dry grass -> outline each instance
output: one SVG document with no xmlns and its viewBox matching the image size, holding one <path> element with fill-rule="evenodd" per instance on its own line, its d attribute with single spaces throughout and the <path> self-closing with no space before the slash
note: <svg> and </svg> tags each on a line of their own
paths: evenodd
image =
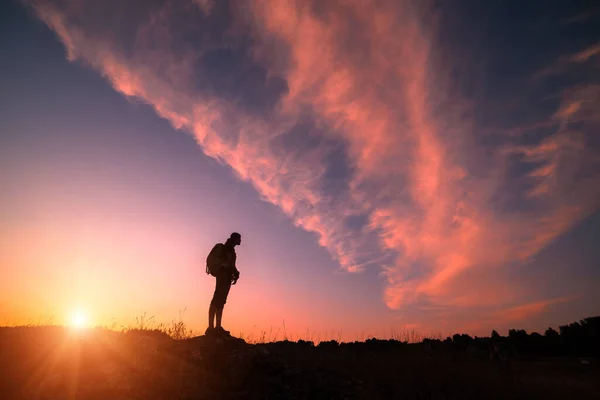
<svg viewBox="0 0 600 400">
<path fill-rule="evenodd" d="M 316 344 L 333 341 L 340 342 L 363 342 L 369 339 L 394 340 L 405 343 L 419 343 L 426 339 L 432 339 L 441 340 L 443 335 L 439 332 L 435 332 L 423 333 L 411 328 L 404 327 L 400 328 L 392 328 L 387 332 L 383 332 L 377 335 L 370 335 L 363 332 L 355 333 L 353 338 L 349 340 L 343 340 L 345 333 L 341 330 L 332 330 L 324 332 L 318 332 L 307 328 L 305 332 L 293 334 L 289 334 L 286 329 L 285 320 L 281 327 L 275 328 L 271 327 L 267 330 L 259 330 L 255 332 L 240 332 L 237 336 L 243 339 L 250 344 L 262 344 L 283 341 L 293 341 L 291 342 L 303 341 L 312 342 Z"/>
<path fill-rule="evenodd" d="M 346 341 L 355 342 L 363 342 L 369 339 L 395 340 L 407 343 L 419 343 L 426 339 L 442 339 L 442 334 L 438 332 L 423 333 L 411 328 L 404 327 L 398 328 L 391 327 L 389 331 L 376 334 L 368 334 L 364 332 L 354 333 L 350 340 L 343 340 L 344 334 L 343 330 L 317 331 L 308 328 L 302 333 L 289 333 L 283 320 L 281 326 L 264 329 L 258 329 L 248 332 L 236 332 L 235 335 L 250 344 L 263 344 L 284 341 L 304 341 L 316 343 L 333 341 L 340 342 Z M 157 322 L 154 315 L 150 315 L 146 312 L 125 324 L 114 321 L 109 325 L 103 325 L 98 327 L 117 332 L 132 332 L 144 333 L 148 335 L 155 335 L 164 334 L 176 340 L 186 339 L 201 335 L 204 333 L 192 329 L 185 323 L 184 319 L 186 308 L 180 311 L 177 319 L 173 319 L 170 323 Z M 22 326 L 32 327 L 45 326 L 55 326 L 53 317 L 41 317 L 36 321 Z"/>
</svg>

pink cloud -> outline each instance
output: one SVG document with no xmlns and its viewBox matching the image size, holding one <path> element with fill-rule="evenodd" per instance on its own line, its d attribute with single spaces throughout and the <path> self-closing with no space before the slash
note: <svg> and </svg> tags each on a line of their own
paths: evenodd
<svg viewBox="0 0 600 400">
<path fill-rule="evenodd" d="M 571 61 L 574 62 L 580 63 L 589 61 L 590 59 L 591 58 L 595 56 L 600 55 L 600 44 L 596 44 L 579 52 L 571 56 Z"/>
<path fill-rule="evenodd" d="M 539 80 L 562 74 L 569 71 L 571 68 L 579 66 L 582 64 L 587 64 L 600 54 L 600 43 L 596 43 L 577 52 L 565 55 L 561 57 L 552 64 L 542 69 L 533 75 L 533 80 Z"/>
<path fill-rule="evenodd" d="M 504 160 L 500 159 L 494 173 L 482 179 L 470 176 L 462 166 L 460 147 L 472 141 L 471 122 L 439 111 L 451 99 L 461 104 L 460 94 L 443 91 L 449 84 L 437 78 L 446 74 L 434 64 L 432 34 L 424 24 L 422 11 L 404 3 L 392 5 L 373 2 L 347 2 L 343 13 L 336 9 L 317 16 L 303 3 L 290 2 L 272 8 L 260 0 L 254 9 L 261 19 L 260 29 L 284 41 L 292 49 L 286 76 L 291 88 L 285 102 L 287 109 L 299 109 L 309 105 L 348 142 L 357 171 L 351 186 L 353 199 L 369 196 L 360 192 L 360 185 L 365 182 L 379 194 L 385 193 L 398 200 L 379 201 L 376 195 L 371 203 L 370 227 L 380 233 L 382 248 L 400 253 L 395 264 L 383 268 L 389 284 L 385 294 L 386 303 L 394 308 L 421 293 L 435 296 L 450 290 L 449 282 L 470 267 L 527 259 L 592 210 L 595 205 L 573 206 L 555 195 L 565 186 L 559 175 L 571 176 L 574 159 L 585 153 L 578 140 L 565 134 L 562 129 L 541 144 L 520 149 L 527 162 L 544 162 L 528 176 L 537 180 L 528 194 L 548 203 L 547 214 L 541 217 L 520 214 L 508 219 L 495 216 L 488 203 L 503 177 Z M 432 271 L 417 283 L 404 280 L 407 265 L 416 262 L 427 262 Z M 343 40 L 349 33 L 349 20 L 354 23 L 353 29 L 364 33 L 364 42 L 351 47 L 345 46 Z M 580 111 L 580 103 L 562 104 L 556 115 L 560 119 L 571 118 Z M 577 53 L 575 60 L 582 63 L 597 53 L 593 48 Z M 358 63 L 355 54 L 367 54 L 368 63 Z M 539 126 L 556 126 L 555 122 L 540 122 Z M 394 187 L 395 180 L 405 182 Z M 355 19 L 346 18 L 349 12 Z"/>
<path fill-rule="evenodd" d="M 501 310 L 496 313 L 494 317 L 502 321 L 510 322 L 523 320 L 544 312 L 550 305 L 568 301 L 570 299 L 564 298 L 555 298 L 521 305 Z"/>
</svg>

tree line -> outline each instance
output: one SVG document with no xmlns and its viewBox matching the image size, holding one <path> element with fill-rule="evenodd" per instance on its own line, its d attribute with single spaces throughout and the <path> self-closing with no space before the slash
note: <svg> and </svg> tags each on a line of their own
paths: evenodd
<svg viewBox="0 0 600 400">
<path fill-rule="evenodd" d="M 472 337 L 466 334 L 456 334 L 443 340 L 445 344 L 461 347 L 498 344 L 509 346 L 521 355 L 566 357 L 600 357 L 600 315 L 583 319 L 566 325 L 560 326 L 558 331 L 550 327 L 542 334 L 535 332 L 529 333 L 522 329 L 510 329 L 507 336 L 501 336 L 496 330 L 492 331 L 490 337 Z M 427 339 L 423 342 L 431 341 Z"/>
</svg>

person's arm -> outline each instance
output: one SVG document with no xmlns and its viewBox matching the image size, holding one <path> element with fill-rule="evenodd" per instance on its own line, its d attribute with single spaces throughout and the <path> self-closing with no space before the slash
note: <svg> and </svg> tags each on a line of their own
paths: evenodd
<svg viewBox="0 0 600 400">
<path fill-rule="evenodd" d="M 232 266 L 233 268 L 233 274 L 232 272 L 233 277 L 232 284 L 236 284 L 238 279 L 239 279 L 240 273 L 238 269 L 237 270 L 236 261 L 237 257 L 234 255 Z"/>
</svg>

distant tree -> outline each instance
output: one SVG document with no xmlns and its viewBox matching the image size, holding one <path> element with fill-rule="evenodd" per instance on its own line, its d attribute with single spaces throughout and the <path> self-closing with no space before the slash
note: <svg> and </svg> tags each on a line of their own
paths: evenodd
<svg viewBox="0 0 600 400">
<path fill-rule="evenodd" d="M 545 331 L 543 336 L 536 332 L 529 334 L 524 329 L 510 329 L 507 338 L 502 338 L 503 342 L 510 346 L 520 354 L 526 354 L 540 356 L 561 356 L 590 357 L 600 357 L 600 316 L 595 316 L 582 319 L 582 320 L 565 325 L 559 327 L 558 331 L 550 327 Z M 454 335 L 453 340 L 463 343 L 465 339 L 460 335 Z M 494 329 L 491 334 L 491 340 L 500 337 Z"/>
<path fill-rule="evenodd" d="M 560 326 L 559 329 L 561 337 L 565 338 L 569 338 L 575 337 L 579 334 L 581 330 L 581 326 L 579 322 L 575 322 L 568 325 Z"/>
<path fill-rule="evenodd" d="M 554 329 L 550 327 L 545 331 L 544 337 L 550 338 L 554 339 L 559 337 L 560 336 L 558 332 Z"/>
<path fill-rule="evenodd" d="M 578 322 L 575 322 L 568 325 L 560 326 L 560 340 L 562 344 L 566 346 L 567 351 L 572 355 L 583 355 L 600 356 L 600 316 L 586 318 Z"/>
<path fill-rule="evenodd" d="M 539 346 L 543 343 L 544 343 L 544 336 L 543 336 L 537 332 L 532 332 L 529 336 L 529 340 L 532 345 Z"/>
<path fill-rule="evenodd" d="M 474 341 L 472 337 L 467 334 L 454 334 L 452 338 L 453 345 L 457 345 L 461 347 L 465 347 Z"/>
<path fill-rule="evenodd" d="M 521 329 L 510 329 L 509 332 L 509 338 L 514 339 L 516 340 L 521 339 L 528 337 L 528 335 L 526 331 Z"/>
<path fill-rule="evenodd" d="M 495 330 L 494 329 L 491 333 L 491 338 L 494 339 L 499 339 L 501 337 L 497 331 Z"/>
<path fill-rule="evenodd" d="M 584 335 L 589 338 L 598 338 L 600 335 L 600 316 L 595 316 L 597 317 L 592 317 L 586 318 L 580 321 L 581 328 Z"/>
<path fill-rule="evenodd" d="M 517 351 L 522 352 L 528 347 L 529 337 L 526 331 L 521 329 L 510 329 L 508 334 L 509 340 Z"/>
</svg>

